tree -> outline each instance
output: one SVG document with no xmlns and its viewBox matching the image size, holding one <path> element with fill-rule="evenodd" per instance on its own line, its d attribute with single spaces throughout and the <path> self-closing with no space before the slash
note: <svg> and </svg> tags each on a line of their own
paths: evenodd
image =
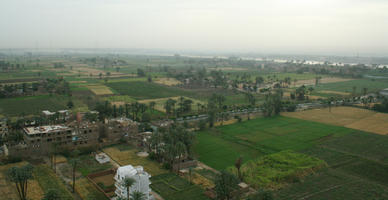
<svg viewBox="0 0 388 200">
<path fill-rule="evenodd" d="M 33 167 L 29 164 L 19 167 L 13 167 L 7 170 L 7 179 L 12 182 L 15 183 L 16 187 L 20 200 L 27 200 L 27 194 L 28 184 L 28 180 L 32 178 Z"/>
<path fill-rule="evenodd" d="M 43 196 L 42 200 L 56 200 L 60 199 L 60 196 L 58 190 L 54 189 L 50 189 L 44 194 L 44 198 Z"/>
<path fill-rule="evenodd" d="M 156 102 L 155 101 L 151 101 L 149 104 L 149 108 L 150 108 L 152 113 L 153 113 L 155 108 Z"/>
<path fill-rule="evenodd" d="M 132 186 L 136 181 L 135 179 L 126 177 L 123 182 L 123 188 L 124 186 L 127 190 L 127 199 L 129 200 L 130 198 L 130 187 L 132 187 Z"/>
<path fill-rule="evenodd" d="M 70 99 L 67 104 L 67 106 L 69 109 L 73 108 L 74 105 L 72 101 Z"/>
<path fill-rule="evenodd" d="M 242 164 L 242 157 L 239 157 L 235 162 L 235 166 L 238 172 L 238 177 L 240 181 L 244 181 L 242 180 L 241 169 L 240 171 Z"/>
<path fill-rule="evenodd" d="M 177 170 L 179 173 L 181 163 L 181 159 L 185 157 L 186 157 L 187 152 L 186 147 L 186 145 L 182 142 L 178 142 L 175 146 L 175 150 L 178 156 L 178 170 Z"/>
<path fill-rule="evenodd" d="M 143 193 L 139 191 L 135 191 L 129 196 L 131 196 L 130 200 L 144 200 L 146 199 L 146 195 Z"/>
<path fill-rule="evenodd" d="M 278 115 L 281 111 L 282 110 L 281 91 L 279 90 L 274 93 L 269 92 L 265 97 L 265 101 L 263 105 L 263 108 L 264 116 L 269 117 L 273 115 Z"/>
<path fill-rule="evenodd" d="M 145 74 L 144 70 L 143 70 L 139 68 L 137 70 L 137 75 L 140 77 L 145 77 L 146 74 Z"/>
<path fill-rule="evenodd" d="M 72 167 L 72 182 L 73 180 L 72 189 L 73 194 L 75 191 L 75 182 L 76 168 L 79 160 L 77 159 L 79 158 L 77 158 L 80 153 L 78 150 L 74 150 L 73 152 L 72 150 L 71 157 L 72 157 L 70 161 L 70 163 Z"/>
<path fill-rule="evenodd" d="M 365 96 L 367 94 L 368 88 L 363 88 L 363 95 Z"/>
<path fill-rule="evenodd" d="M 232 174 L 230 174 L 230 173 L 222 170 L 220 175 L 216 177 L 215 184 L 215 189 L 217 197 L 217 199 L 222 200 L 226 199 L 227 200 L 231 199 L 232 197 L 232 192 L 236 190 L 238 187 L 239 180 Z"/>
</svg>

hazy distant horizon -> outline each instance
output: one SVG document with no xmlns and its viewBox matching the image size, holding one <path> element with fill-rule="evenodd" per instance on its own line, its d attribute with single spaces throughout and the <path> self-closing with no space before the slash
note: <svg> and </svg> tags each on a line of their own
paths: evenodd
<svg viewBox="0 0 388 200">
<path fill-rule="evenodd" d="M 260 0 L 244 0 L 240 1 L 224 0 L 207 1 L 203 0 L 167 0 L 163 1 L 153 0 L 146 1 L 134 0 L 129 1 L 121 0 L 33 0 L 1 0 L 0 5 L 3 9 L 0 15 L 0 25 L 2 29 L 0 36 L 0 48 L 26 48 L 37 49 L 56 48 L 147 49 L 152 49 L 181 52 L 216 52 L 276 54 L 359 56 L 388 56 L 388 1 L 380 0 L 363 1 L 359 0 Z"/>
</svg>

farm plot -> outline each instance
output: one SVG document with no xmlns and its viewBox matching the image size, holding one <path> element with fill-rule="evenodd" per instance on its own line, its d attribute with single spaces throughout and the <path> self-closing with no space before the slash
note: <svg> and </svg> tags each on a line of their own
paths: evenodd
<svg viewBox="0 0 388 200">
<path fill-rule="evenodd" d="M 167 174 L 163 174 L 156 176 L 151 177 L 151 183 L 152 181 L 151 187 L 154 191 L 160 194 L 164 199 L 169 200 L 180 200 L 184 199 L 197 200 L 209 200 L 204 194 L 204 192 L 199 186 L 190 184 L 188 181 L 174 174 L 169 173 Z"/>
<path fill-rule="evenodd" d="M 199 132 L 197 134 L 197 142 L 194 148 L 199 158 L 199 160 L 212 167 L 219 170 L 224 169 L 232 165 L 238 157 L 242 156 L 244 161 L 250 160 L 266 154 L 274 153 L 285 150 L 301 150 L 309 148 L 321 142 L 322 139 L 341 136 L 353 132 L 350 129 L 301 120 L 284 117 L 274 117 L 272 118 L 261 118 L 225 126 L 218 127 L 212 130 Z"/>
<path fill-rule="evenodd" d="M 328 83 L 333 83 L 344 82 L 353 80 L 355 79 L 349 79 L 333 77 L 325 77 L 319 80 L 320 85 L 321 84 Z M 308 79 L 306 80 L 298 80 L 295 84 L 296 87 L 299 87 L 303 85 L 315 85 L 316 81 L 315 79 Z"/>
<path fill-rule="evenodd" d="M 111 95 L 114 93 L 109 89 L 111 88 L 109 88 L 104 85 L 87 85 L 86 87 L 92 91 L 95 95 Z"/>
<path fill-rule="evenodd" d="M 40 186 L 43 190 L 45 192 L 49 191 L 51 189 L 56 189 L 63 200 L 71 200 L 74 198 L 73 197 L 64 184 L 54 173 L 50 168 L 44 165 L 39 165 L 34 167 L 34 176 L 37 180 L 38 181 Z"/>
<path fill-rule="evenodd" d="M 314 88 L 318 93 L 321 91 L 333 91 L 351 93 L 353 92 L 353 87 L 355 87 L 356 91 L 355 89 L 356 94 L 363 94 L 363 88 L 367 88 L 368 93 L 380 91 L 382 89 L 383 89 L 387 88 L 388 82 L 387 80 L 380 80 L 360 79 L 355 79 L 357 80 L 344 81 L 346 82 L 327 83 L 321 84 Z"/>
<path fill-rule="evenodd" d="M 337 170 L 329 169 L 329 170 L 316 174 L 310 176 L 304 179 L 304 181 L 291 184 L 289 186 L 275 192 L 276 199 L 282 200 L 297 199 L 304 199 L 325 200 L 329 199 L 333 200 L 354 199 L 354 200 L 377 199 L 388 199 L 388 191 L 387 187 L 367 180 L 360 179 L 359 177 L 350 175 Z"/>
<path fill-rule="evenodd" d="M 0 99 L 0 113 L 9 116 L 15 116 L 23 114 L 26 115 L 35 114 L 39 114 L 43 110 L 49 110 L 53 111 L 65 109 L 67 108 L 66 103 L 67 105 L 68 98 L 64 98 L 63 96 L 57 96 L 41 95 L 43 96 L 25 97 L 20 97 L 12 98 Z"/>
<path fill-rule="evenodd" d="M 18 194 L 14 183 L 9 182 L 6 178 L 6 173 L 9 168 L 14 167 L 19 167 L 28 164 L 27 162 L 21 162 L 19 163 L 8 164 L 6 165 L 0 166 L 0 198 L 3 199 L 19 199 Z M 34 179 L 28 181 L 28 186 L 27 195 L 28 199 L 35 200 L 39 200 L 43 198 L 44 193 L 39 185 L 39 184 L 35 178 L 34 176 Z"/>
<path fill-rule="evenodd" d="M 384 135 L 388 134 L 388 114 L 381 113 L 377 113 L 369 110 L 351 107 L 333 107 L 329 113 L 329 108 L 308 110 L 299 112 L 294 112 L 282 113 L 282 115 L 295 118 L 312 121 L 320 122 L 333 125 L 342 126 L 350 128 Z"/>
<path fill-rule="evenodd" d="M 168 171 L 163 169 L 159 163 L 152 161 L 147 158 L 137 156 L 136 154 L 136 150 L 134 149 L 125 150 L 121 150 L 116 147 L 108 147 L 110 148 L 105 148 L 103 151 L 112 159 L 122 166 L 125 165 L 131 165 L 135 166 L 139 165 L 143 166 L 145 171 L 146 171 L 153 176 L 165 173 Z"/>
<path fill-rule="evenodd" d="M 156 83 L 169 86 L 173 86 L 181 84 L 182 83 L 178 80 L 174 78 L 155 78 L 157 79 L 152 80 Z"/>
<path fill-rule="evenodd" d="M 102 164 L 98 163 L 93 156 L 89 155 L 81 155 L 80 157 L 79 155 L 78 169 L 76 170 L 80 171 L 83 176 L 87 176 L 88 174 L 106 170 L 111 168 L 113 167 L 110 163 L 106 163 Z"/>
<path fill-rule="evenodd" d="M 327 166 L 326 162 L 322 160 L 303 154 L 298 153 L 291 151 L 283 151 L 278 153 L 267 155 L 255 160 L 251 160 L 242 165 L 241 170 L 241 175 L 244 181 L 256 188 L 271 188 L 276 189 L 280 188 L 286 184 L 289 183 L 301 180 L 306 176 L 315 172 Z M 231 166 L 228 170 L 237 176 L 238 176 L 237 168 Z"/>
<path fill-rule="evenodd" d="M 81 178 L 77 180 L 76 181 L 75 189 L 77 193 L 78 194 L 80 195 L 82 199 L 104 200 L 106 200 L 108 199 L 103 193 L 96 189 L 96 187 L 87 179 L 85 178 Z"/>
<path fill-rule="evenodd" d="M 138 100 L 147 99 L 153 99 L 171 97 L 182 96 L 186 96 L 191 94 L 191 92 L 179 88 L 163 86 L 158 84 L 146 82 L 136 81 L 132 81 L 134 82 L 117 82 L 107 83 L 106 85 L 111 88 L 112 88 L 116 91 L 122 95 L 127 95 L 134 98 Z"/>
</svg>

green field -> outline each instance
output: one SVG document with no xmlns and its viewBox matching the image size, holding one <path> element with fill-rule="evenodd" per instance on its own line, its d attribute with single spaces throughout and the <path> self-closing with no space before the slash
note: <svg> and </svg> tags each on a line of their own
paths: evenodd
<svg viewBox="0 0 388 200">
<path fill-rule="evenodd" d="M 13 117 L 13 116 L 30 115 L 34 114 L 37 115 L 41 113 L 41 111 L 45 110 L 56 111 L 64 109 L 68 109 L 67 104 L 70 98 L 65 96 L 61 96 L 53 95 L 55 96 L 43 95 L 38 96 L 28 97 L 24 97 L 6 98 L 0 99 L 0 114 Z M 74 109 L 78 109 L 83 110 L 87 109 L 87 106 L 82 102 L 78 100 L 73 98 L 72 100 L 74 104 Z"/>
<path fill-rule="evenodd" d="M 3 113 L 4 115 L 13 116 L 24 114 L 26 115 L 33 114 L 39 114 L 43 110 L 48 110 L 55 111 L 63 109 L 66 109 L 66 106 L 68 99 L 60 96 L 56 96 L 42 95 L 43 96 L 26 97 L 22 97 L 10 98 L 0 99 L 0 113 Z"/>
<path fill-rule="evenodd" d="M 67 189 L 63 182 L 57 177 L 51 169 L 46 166 L 42 165 L 41 165 L 34 167 L 34 177 L 36 178 L 44 192 L 46 192 L 51 189 L 56 189 L 63 200 L 72 200 L 73 198 L 71 194 Z"/>
<path fill-rule="evenodd" d="M 150 99 L 170 97 L 179 96 L 186 96 L 191 94 L 192 93 L 178 88 L 164 86 L 153 83 L 137 81 L 133 81 L 135 82 L 117 82 L 107 83 L 106 85 L 112 88 L 116 91 L 122 95 L 127 95 L 134 98 L 138 100 L 145 99 Z"/>
<path fill-rule="evenodd" d="M 311 174 L 327 166 L 326 162 L 322 160 L 304 154 L 298 153 L 291 151 L 282 151 L 280 152 L 264 156 L 254 160 L 251 160 L 242 165 L 241 170 L 241 175 L 244 181 L 250 185 L 256 188 L 280 188 L 285 184 L 295 182 L 300 180 L 307 175 Z M 238 176 L 237 168 L 231 166 L 228 170 L 237 176 Z"/>
<path fill-rule="evenodd" d="M 217 169 L 224 169 L 232 165 L 239 156 L 242 156 L 244 161 L 256 158 L 261 155 L 273 153 L 285 150 L 302 150 L 313 146 L 327 137 L 334 137 L 344 135 L 349 133 L 353 130 L 340 127 L 333 126 L 307 121 L 279 116 L 271 118 L 261 118 L 244 122 L 215 128 L 212 130 L 199 132 L 197 138 L 197 143 L 194 148 L 199 158 L 199 160 Z"/>
<path fill-rule="evenodd" d="M 363 88 L 367 88 L 369 92 L 367 93 L 380 91 L 382 89 L 388 88 L 388 81 L 386 80 L 380 80 L 362 79 L 358 79 L 356 80 L 352 80 L 343 82 L 331 83 L 327 83 L 318 85 L 315 89 L 317 93 L 324 90 L 329 91 L 334 91 L 350 93 L 350 95 L 353 91 L 353 88 L 355 85 L 356 89 L 356 93 L 358 94 L 362 94 L 363 92 Z"/>
<path fill-rule="evenodd" d="M 191 184 L 186 180 L 174 174 L 163 174 L 156 176 L 151 177 L 151 182 L 152 182 L 151 186 L 152 190 L 156 192 L 162 196 L 166 200 L 180 200 L 184 199 L 197 200 L 206 200 L 210 199 L 204 195 L 204 192 L 199 186 Z"/>
<path fill-rule="evenodd" d="M 241 155 L 246 163 L 253 163 L 260 170 L 255 170 L 244 180 L 254 185 L 272 188 L 281 188 L 274 192 L 276 199 L 378 199 L 386 199 L 388 195 L 388 158 L 386 154 L 388 150 L 388 136 L 367 133 L 342 127 L 332 126 L 284 117 L 275 117 L 271 118 L 261 118 L 216 128 L 206 131 L 198 132 L 197 143 L 194 148 L 199 160 L 212 167 L 219 170 L 227 168 L 232 168 L 236 159 Z M 301 179 L 291 179 L 292 184 L 282 184 L 282 178 L 270 178 L 288 171 L 293 169 L 292 165 L 300 161 L 310 167 L 307 159 L 277 159 L 271 159 L 271 162 L 256 162 L 275 155 L 284 150 L 291 150 L 315 157 L 326 162 L 329 168 L 319 170 Z M 267 163 L 270 167 L 266 168 Z"/>
<path fill-rule="evenodd" d="M 79 161 L 77 164 L 78 165 L 77 170 L 80 171 L 83 176 L 86 176 L 91 173 L 94 173 L 106 170 L 112 168 L 112 165 L 109 163 L 101 164 L 97 162 L 93 156 L 87 155 L 82 155 L 78 157 Z"/>
</svg>

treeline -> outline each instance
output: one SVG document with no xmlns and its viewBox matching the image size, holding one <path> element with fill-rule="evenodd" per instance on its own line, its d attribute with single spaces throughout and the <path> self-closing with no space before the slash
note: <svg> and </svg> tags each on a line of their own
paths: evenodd
<svg viewBox="0 0 388 200">
<path fill-rule="evenodd" d="M 0 85 L 0 98 L 5 98 L 23 96 L 32 96 L 39 92 L 41 94 L 50 94 L 67 95 L 71 96 L 71 92 L 70 87 L 68 82 L 61 78 L 57 78 L 59 79 L 46 79 L 42 81 L 30 83 L 10 84 L 4 84 Z"/>
</svg>

